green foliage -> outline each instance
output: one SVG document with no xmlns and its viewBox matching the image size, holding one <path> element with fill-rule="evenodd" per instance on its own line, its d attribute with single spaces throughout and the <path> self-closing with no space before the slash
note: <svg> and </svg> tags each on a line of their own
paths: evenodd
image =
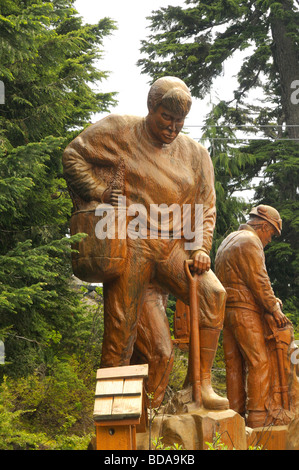
<svg viewBox="0 0 299 470">
<path fill-rule="evenodd" d="M 139 64 L 142 68 L 142 72 L 150 75 L 155 79 L 165 75 L 173 75 L 181 77 L 191 89 L 194 96 L 202 98 L 209 92 L 215 78 L 221 75 L 227 59 L 234 56 L 237 51 L 248 51 L 248 56 L 241 61 L 238 75 L 239 87 L 235 92 L 235 98 L 241 105 L 249 89 L 263 86 L 263 77 L 266 76 L 272 82 L 267 85 L 269 103 L 274 103 L 277 95 L 281 93 L 281 84 L 282 76 L 279 69 L 281 65 L 275 34 L 280 29 L 282 47 L 294 45 L 294 52 L 298 44 L 298 31 L 297 27 L 299 14 L 297 4 L 286 0 L 277 1 L 273 0 L 253 2 L 243 1 L 226 1 L 214 0 L 210 2 L 204 2 L 197 0 L 186 0 L 186 8 L 170 6 L 154 12 L 150 18 L 152 34 L 142 42 L 141 52 L 147 56 L 139 60 Z M 276 97 L 271 96 L 270 90 L 275 92 Z M 293 80 L 297 79 L 295 71 Z"/>
<path fill-rule="evenodd" d="M 75 418 L 73 418 L 74 409 L 71 410 L 72 414 L 71 418 L 67 415 L 63 417 L 64 422 L 62 426 L 55 431 L 52 428 L 52 436 L 43 431 L 48 430 L 47 421 L 56 419 L 50 414 L 54 411 L 62 420 L 63 410 L 54 408 L 66 404 L 70 405 L 66 395 L 62 396 L 62 390 L 57 390 L 57 381 L 46 379 L 41 379 L 36 376 L 21 380 L 14 389 L 15 384 L 5 379 L 0 386 L 0 450 L 86 450 L 92 434 L 87 434 L 81 437 L 75 434 L 67 435 L 66 432 Z M 53 392 L 59 392 L 59 398 L 51 402 L 42 419 L 40 426 L 29 426 L 29 422 L 36 421 L 35 415 L 39 413 L 38 408 L 43 401 L 45 405 Z M 69 392 L 66 385 L 64 392 Z M 69 378 L 65 373 L 65 378 Z M 26 409 L 27 404 L 30 408 Z M 78 380 L 74 383 L 78 384 Z M 70 388 L 74 388 L 73 384 Z M 23 391 L 22 386 L 25 387 Z"/>
<path fill-rule="evenodd" d="M 36 368 L 34 372 L 22 377 L 5 377 L 0 387 L 0 414 L 4 419 L 0 423 L 0 447 L 18 449 L 79 450 L 86 450 L 94 429 L 92 417 L 96 370 L 99 366 L 103 329 L 103 305 L 94 303 L 85 308 L 85 318 L 78 323 L 74 332 L 75 351 L 71 357 L 72 346 L 68 345 L 61 350 L 60 337 L 59 332 L 48 332 L 47 343 L 43 344 L 45 362 L 35 361 Z"/>
<path fill-rule="evenodd" d="M 174 317 L 176 305 L 176 298 L 171 294 L 170 293 L 168 299 L 167 303 L 166 312 L 169 324 L 171 335 L 173 335 L 174 331 Z"/>
<path fill-rule="evenodd" d="M 107 72 L 99 70 L 96 65 L 101 57 L 103 40 L 115 28 L 113 20 L 105 18 L 95 24 L 85 24 L 74 8 L 74 0 L 2 0 L 0 7 L 0 79 L 5 85 L 5 103 L 0 106 L 0 337 L 5 346 L 5 363 L 0 365 L 0 408 L 0 448 L 5 449 L 58 449 L 87 448 L 86 440 L 93 429 L 90 420 L 94 390 L 95 371 L 99 366 L 103 328 L 102 294 L 100 289 L 90 295 L 73 280 L 70 260 L 71 244 L 82 236 L 70 237 L 68 228 L 72 205 L 63 176 L 62 152 L 67 143 L 89 124 L 93 113 L 107 111 L 115 102 L 113 93 L 100 93 L 100 82 L 107 78 Z"/>
<path fill-rule="evenodd" d="M 16 400 L 15 405 L 24 412 L 27 408 L 33 411 L 22 421 L 30 424 L 31 429 L 46 429 L 48 435 L 55 437 L 56 433 L 65 435 L 69 428 L 74 428 L 77 422 L 86 418 L 92 409 L 94 398 L 94 391 L 87 389 L 82 379 L 78 378 L 78 367 L 74 359 L 67 362 L 62 362 L 56 359 L 47 375 L 35 374 L 22 378 L 15 382 L 11 381 L 9 384 L 10 391 L 14 394 Z M 88 422 L 85 426 L 86 429 L 92 423 Z"/>
<path fill-rule="evenodd" d="M 221 434 L 220 434 L 217 432 L 216 431 L 215 437 L 212 442 L 205 442 L 205 443 L 207 446 L 207 450 L 218 450 L 216 451 L 223 450 L 228 450 L 228 446 L 222 442 L 221 441 Z"/>
<path fill-rule="evenodd" d="M 152 450 L 183 450 L 183 448 L 181 444 L 175 443 L 172 445 L 166 445 L 162 442 L 163 438 L 164 437 L 158 437 L 152 440 Z"/>
<path fill-rule="evenodd" d="M 184 383 L 187 376 L 188 370 L 188 352 L 183 352 L 176 348 L 174 350 L 174 362 L 172 370 L 170 374 L 168 386 L 169 386 L 172 392 L 175 392 L 183 389 Z"/>
<path fill-rule="evenodd" d="M 62 173 L 62 150 L 73 137 L 88 124 L 93 113 L 105 110 L 114 103 L 113 94 L 102 94 L 94 91 L 93 87 L 107 77 L 107 73 L 97 69 L 95 63 L 101 56 L 102 41 L 114 28 L 114 23 L 106 17 L 94 25 L 84 24 L 73 7 L 74 0 L 54 0 L 47 2 L 40 0 L 7 0 L 0 5 L 0 21 L 1 27 L 0 78 L 5 84 L 5 104 L 0 106 L 0 213 L 0 331 L 5 340 L 6 363 L 2 369 L 6 374 L 15 376 L 32 373 L 42 364 L 48 366 L 59 351 L 67 351 L 70 355 L 81 343 L 81 336 L 86 335 L 85 327 L 89 315 L 81 301 L 83 295 L 71 284 L 70 245 L 77 237 L 70 239 L 67 234 L 72 205 Z"/>
<path fill-rule="evenodd" d="M 4 134 L 6 139 L 16 141 L 20 144 L 25 141 L 38 141 L 46 135 L 64 135 L 66 130 L 85 125 L 92 113 L 104 110 L 112 103 L 111 96 L 95 93 L 90 86 L 107 77 L 107 73 L 98 71 L 93 63 L 102 56 L 98 46 L 114 26 L 110 19 L 105 18 L 95 25 L 84 24 L 73 8 L 73 0 L 54 0 L 47 2 L 40 0 L 31 0 L 24 3 L 19 0 L 14 0 L 1 7 L 1 61 L 0 76 L 6 86 L 5 105 L 1 108 Z"/>
<path fill-rule="evenodd" d="M 210 450 L 217 451 L 229 450 L 228 445 L 224 444 L 221 439 L 222 439 L 222 434 L 217 432 L 216 432 L 212 442 L 205 442 L 205 443 L 207 446 L 207 450 L 212 451 Z M 251 446 L 253 445 L 249 446 L 247 450 L 264 450 L 262 445 L 260 446 Z M 232 449 L 235 450 L 235 448 Z"/>
</svg>

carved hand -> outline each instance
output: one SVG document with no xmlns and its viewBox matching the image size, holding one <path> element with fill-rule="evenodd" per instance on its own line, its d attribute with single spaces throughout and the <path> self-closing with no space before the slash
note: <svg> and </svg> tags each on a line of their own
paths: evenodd
<svg viewBox="0 0 299 470">
<path fill-rule="evenodd" d="M 122 195 L 122 191 L 118 189 L 107 188 L 102 195 L 102 202 L 109 204 L 110 204 L 115 207 L 117 206 L 118 202 L 118 197 Z"/>
<path fill-rule="evenodd" d="M 289 324 L 293 325 L 292 324 L 291 321 L 285 316 L 281 310 L 280 306 L 278 303 L 278 308 L 272 312 L 272 314 L 275 320 L 277 325 L 279 328 L 283 328 Z"/>
<path fill-rule="evenodd" d="M 197 250 L 192 254 L 192 258 L 193 262 L 192 271 L 198 274 L 202 274 L 210 269 L 211 265 L 211 261 L 209 256 L 205 251 L 201 250 Z"/>
</svg>

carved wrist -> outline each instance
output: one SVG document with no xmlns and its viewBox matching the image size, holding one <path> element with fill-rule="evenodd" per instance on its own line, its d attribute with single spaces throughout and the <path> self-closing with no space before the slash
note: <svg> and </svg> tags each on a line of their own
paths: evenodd
<svg viewBox="0 0 299 470">
<path fill-rule="evenodd" d="M 277 301 L 275 308 L 272 310 L 271 314 L 274 315 L 274 313 L 281 310 L 280 305 Z"/>
<path fill-rule="evenodd" d="M 209 252 L 204 248 L 199 248 L 199 249 L 192 251 L 191 256 L 191 257 L 196 253 L 199 251 L 201 251 L 205 253 L 209 256 Z"/>
</svg>

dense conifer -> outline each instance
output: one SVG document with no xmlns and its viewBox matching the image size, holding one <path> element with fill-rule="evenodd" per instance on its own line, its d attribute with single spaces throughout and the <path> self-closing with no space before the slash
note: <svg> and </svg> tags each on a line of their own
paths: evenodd
<svg viewBox="0 0 299 470">
<path fill-rule="evenodd" d="M 6 363 L 0 371 L 10 375 L 19 375 L 31 372 L 49 360 L 49 345 L 53 346 L 52 357 L 57 349 L 69 347 L 69 355 L 83 331 L 79 330 L 85 315 L 78 296 L 70 286 L 71 273 L 70 260 L 70 241 L 67 235 L 72 204 L 62 174 L 62 150 L 75 134 L 89 124 L 92 114 L 106 110 L 115 102 L 112 94 L 103 94 L 98 91 L 100 83 L 108 74 L 97 69 L 97 62 L 101 57 L 102 40 L 114 29 L 114 22 L 106 18 L 93 25 L 85 24 L 73 7 L 74 0 L 2 0 L 0 7 L 0 79 L 5 85 L 5 102 L 0 106 L 0 331 L 5 342 Z"/>
</svg>

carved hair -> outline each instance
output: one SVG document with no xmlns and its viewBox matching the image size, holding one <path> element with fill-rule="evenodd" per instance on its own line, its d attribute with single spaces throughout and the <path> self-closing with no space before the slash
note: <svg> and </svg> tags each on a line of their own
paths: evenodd
<svg viewBox="0 0 299 470">
<path fill-rule="evenodd" d="M 154 83 L 150 89 L 148 96 L 148 109 L 156 110 L 161 105 L 178 115 L 186 116 L 189 112 L 192 104 L 191 94 L 188 88 L 184 82 L 176 77 L 163 77 L 154 82 Z"/>
<path fill-rule="evenodd" d="M 268 227 L 272 227 L 272 225 L 267 221 L 266 220 L 254 215 L 250 215 L 250 217 L 247 223 L 249 225 L 253 227 L 253 228 L 257 228 L 257 229 L 261 227 L 262 226 L 267 225 Z"/>
</svg>

